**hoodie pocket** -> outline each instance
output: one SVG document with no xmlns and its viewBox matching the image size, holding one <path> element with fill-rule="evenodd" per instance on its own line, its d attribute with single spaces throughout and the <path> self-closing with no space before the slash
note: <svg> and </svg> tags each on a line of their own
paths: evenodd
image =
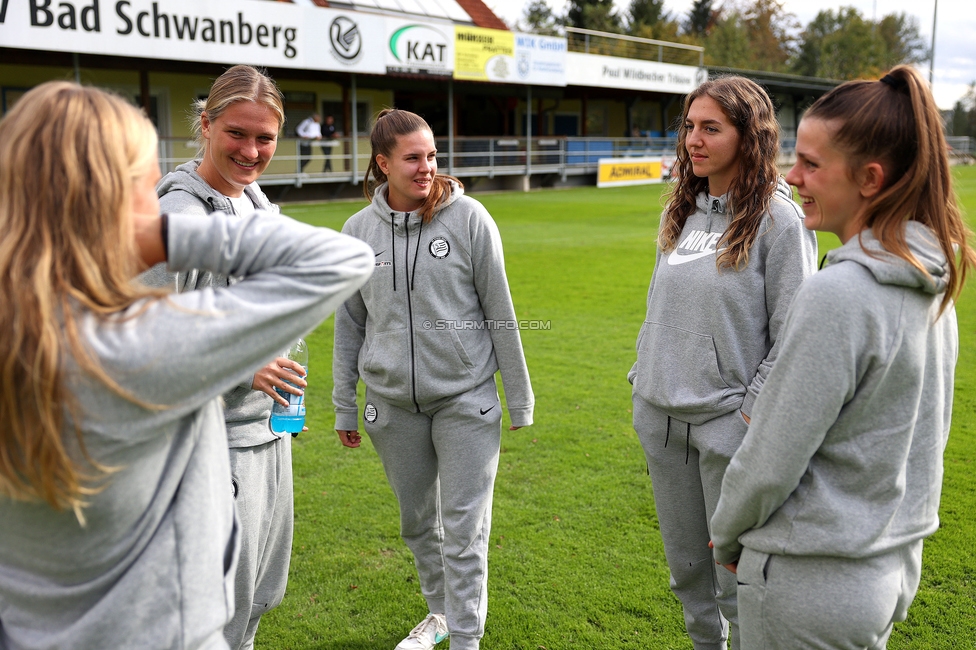
<svg viewBox="0 0 976 650">
<path fill-rule="evenodd" d="M 410 385 L 409 378 L 411 369 L 409 331 L 405 329 L 376 333 L 368 343 L 361 372 L 365 385 L 386 395 L 399 394 L 407 398 L 410 394 Z"/>
<path fill-rule="evenodd" d="M 731 388 L 720 375 L 714 342 L 711 336 L 697 333 L 658 323 L 646 321 L 638 338 L 638 356 L 634 381 L 634 392 L 653 405 L 671 411 L 708 410 L 719 407 Z"/>
<path fill-rule="evenodd" d="M 418 400 L 429 401 L 461 393 L 470 388 L 475 378 L 475 365 L 455 330 L 417 330 L 415 333 L 417 366 Z"/>
</svg>

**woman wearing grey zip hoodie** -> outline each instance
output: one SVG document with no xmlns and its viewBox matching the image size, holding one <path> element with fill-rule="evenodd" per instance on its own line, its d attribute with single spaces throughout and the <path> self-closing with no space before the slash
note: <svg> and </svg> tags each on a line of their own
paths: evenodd
<svg viewBox="0 0 976 650">
<path fill-rule="evenodd" d="M 297 395 L 305 385 L 303 367 L 280 356 L 224 394 L 224 411 L 232 472 L 231 487 L 241 524 L 241 557 L 238 567 L 235 615 L 224 631 L 232 650 L 252 648 L 261 615 L 280 604 L 286 589 L 293 534 L 293 486 L 290 435 L 272 431 L 269 422 L 273 401 L 287 402 L 273 390 L 277 387 Z M 200 158 L 180 166 L 161 180 L 156 187 L 162 211 L 206 217 L 218 211 L 241 218 L 257 210 L 279 212 L 256 184 L 273 157 L 284 114 L 280 91 L 269 77 L 251 66 L 239 65 L 231 68 L 215 80 L 206 99 L 198 103 L 194 124 L 201 150 Z M 148 286 L 171 288 L 177 292 L 229 286 L 234 281 L 228 276 L 197 268 L 175 273 L 161 263 L 141 277 Z"/>
<path fill-rule="evenodd" d="M 429 126 L 416 114 L 389 108 L 379 114 L 371 135 L 372 155 L 363 189 L 372 204 L 349 219 L 342 230 L 371 244 L 376 256 L 374 277 L 336 313 L 333 393 L 337 431 L 344 446 L 359 447 L 356 389 L 360 377 L 366 385 L 363 425 L 380 457 L 400 507 L 401 535 L 413 553 L 429 615 L 397 646 L 397 650 L 426 650 L 450 635 L 452 650 L 476 650 L 479 646 L 487 610 L 487 560 L 492 496 L 500 445 L 501 408 L 493 374 L 500 369 L 513 430 L 532 424 L 534 401 L 505 270 L 500 237 L 493 220 L 481 204 L 465 195 L 457 179 L 436 175 L 436 150 Z"/>
<path fill-rule="evenodd" d="M 49 82 L 28 92 L 0 123 L 0 278 L 0 540 L 0 647 L 9 650 L 52 648 L 159 650 L 227 649 L 222 629 L 231 616 L 239 538 L 229 486 L 230 470 L 219 396 L 325 318 L 368 277 L 372 269 L 371 251 L 355 239 L 260 212 L 243 219 L 219 214 L 210 219 L 181 215 L 160 216 L 154 185 L 159 176 L 156 136 L 151 122 L 125 99 L 65 82 Z M 234 286 L 170 296 L 132 281 L 138 270 L 165 261 L 175 272 L 196 268 L 241 278 Z"/>
<path fill-rule="evenodd" d="M 949 431 L 958 340 L 953 302 L 976 258 L 954 197 L 941 118 L 925 80 L 913 68 L 901 66 L 878 81 L 847 82 L 823 96 L 806 113 L 797 132 L 797 162 L 787 177 L 802 197 L 806 226 L 836 234 L 844 245 L 826 255 L 830 265 L 803 284 L 786 318 L 779 358 L 757 399 L 748 433 L 729 465 L 712 525 L 715 559 L 737 573 L 743 646 L 758 649 L 836 648 L 841 649 L 884 649 L 895 622 L 904 620 L 920 580 L 922 540 L 936 530 L 943 469 L 942 456 Z"/>
<path fill-rule="evenodd" d="M 686 98 L 675 168 L 677 180 L 661 222 L 656 260 L 647 300 L 647 315 L 637 341 L 637 360 L 628 377 L 633 385 L 634 425 L 645 452 L 673 591 L 682 602 L 686 628 L 697 650 L 725 650 L 730 631 L 733 648 L 741 648 L 738 635 L 734 576 L 714 566 L 709 548 L 708 522 L 717 502 L 724 470 L 744 435 L 752 406 L 775 361 L 786 311 L 803 279 L 815 271 L 817 250 L 815 234 L 805 230 L 788 186 L 780 178 L 774 162 L 778 153 L 778 127 L 771 101 L 759 85 L 740 77 L 728 77 L 704 83 Z"/>
</svg>

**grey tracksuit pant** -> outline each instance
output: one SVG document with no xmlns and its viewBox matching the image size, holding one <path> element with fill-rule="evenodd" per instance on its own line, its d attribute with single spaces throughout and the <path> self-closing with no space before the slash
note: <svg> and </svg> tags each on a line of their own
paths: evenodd
<svg viewBox="0 0 976 650">
<path fill-rule="evenodd" d="M 293 482 L 290 434 L 277 440 L 253 447 L 230 448 L 230 460 L 236 508 L 240 520 L 241 552 L 235 583 L 235 614 L 224 630 L 224 636 L 232 650 L 248 650 L 252 648 L 261 615 L 279 605 L 284 596 L 288 575 L 293 535 Z"/>
<path fill-rule="evenodd" d="M 744 548 L 737 567 L 739 609 L 743 647 L 752 650 L 884 650 L 895 622 L 904 620 L 918 587 L 921 568 L 922 540 L 914 543 L 880 556 L 856 559 L 832 557 L 771 555 Z"/>
<path fill-rule="evenodd" d="M 431 613 L 445 613 L 453 650 L 476 650 L 483 635 L 487 606 L 487 561 L 493 487 L 499 458 L 501 407 L 493 377 L 475 389 L 430 405 L 422 405 L 419 414 L 388 404 L 367 390 L 364 414 L 364 427 L 378 453 L 400 508 L 401 535 L 414 556 L 422 591 Z"/>
<path fill-rule="evenodd" d="M 735 575 L 715 564 L 710 548 L 709 522 L 718 502 L 723 476 L 732 456 L 741 443 L 748 428 L 738 409 L 696 426 L 671 418 L 635 394 L 633 400 L 634 426 L 644 450 L 652 483 L 656 510 L 671 576 L 671 589 L 682 603 L 686 628 L 696 650 L 725 650 L 730 632 L 733 650 L 740 648 Z"/>
</svg>

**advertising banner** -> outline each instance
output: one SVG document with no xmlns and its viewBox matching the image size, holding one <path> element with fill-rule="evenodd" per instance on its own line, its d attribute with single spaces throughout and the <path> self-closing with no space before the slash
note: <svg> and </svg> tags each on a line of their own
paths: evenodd
<svg viewBox="0 0 976 650">
<path fill-rule="evenodd" d="M 515 67 L 515 35 L 509 31 L 473 27 L 455 26 L 455 58 L 454 79 L 482 81 L 508 80 L 516 75 Z"/>
<path fill-rule="evenodd" d="M 515 33 L 516 78 L 511 82 L 536 85 L 555 86 L 566 86 L 567 48 L 566 38 Z"/>
<path fill-rule="evenodd" d="M 379 74 L 385 73 L 385 60 L 379 48 L 364 48 L 364 37 L 382 35 L 384 28 L 383 18 L 366 14 L 254 0 L 239 0 L 231 4 L 221 0 L 44 0 L 0 0 L 0 46 L 94 54 L 234 64 L 238 63 L 289 68 L 346 71 Z"/>
<path fill-rule="evenodd" d="M 597 185 L 599 188 L 629 185 L 639 185 L 663 182 L 662 157 L 635 157 L 633 158 L 605 158 L 598 161 Z"/>
<path fill-rule="evenodd" d="M 680 65 L 599 55 L 568 52 L 567 57 L 567 84 L 580 86 L 618 88 L 679 94 L 687 94 L 699 86 L 707 77 L 707 69 L 693 66 Z"/>
<path fill-rule="evenodd" d="M 386 53 L 385 72 L 438 76 L 452 76 L 455 58 L 454 51 L 454 26 L 449 24 L 437 24 L 386 18 L 385 22 L 386 36 Z"/>
</svg>

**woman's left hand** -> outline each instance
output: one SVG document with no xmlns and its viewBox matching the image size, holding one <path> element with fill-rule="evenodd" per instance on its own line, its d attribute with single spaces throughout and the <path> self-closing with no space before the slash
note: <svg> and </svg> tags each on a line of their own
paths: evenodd
<svg viewBox="0 0 976 650">
<path fill-rule="evenodd" d="M 275 387 L 279 388 L 283 391 L 297 395 L 303 395 L 303 389 L 308 386 L 304 376 L 305 371 L 302 365 L 285 357 L 279 357 L 256 372 L 253 378 L 251 388 L 265 393 L 271 396 L 275 401 L 283 406 L 288 406 L 288 400 L 276 392 Z"/>
</svg>

